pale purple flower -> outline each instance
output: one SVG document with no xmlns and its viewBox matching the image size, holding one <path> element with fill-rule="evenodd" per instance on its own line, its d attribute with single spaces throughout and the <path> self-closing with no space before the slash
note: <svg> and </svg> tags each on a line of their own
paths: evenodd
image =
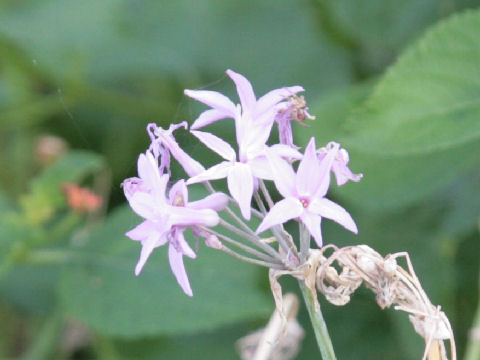
<svg viewBox="0 0 480 360">
<path fill-rule="evenodd" d="M 266 144 L 270 134 L 277 108 L 280 102 L 298 92 L 304 89 L 299 86 L 289 87 L 273 90 L 257 100 L 250 83 L 244 76 L 227 69 L 227 74 L 235 82 L 241 105 L 236 105 L 223 95 L 217 92 L 201 90 L 185 90 L 185 94 L 214 108 L 203 112 L 191 127 L 193 135 L 208 147 L 226 160 L 195 176 L 188 180 L 188 184 L 217 179 L 226 178 L 230 194 L 238 203 L 243 217 L 249 221 L 251 214 L 251 201 L 256 184 L 257 178 L 272 180 L 268 164 L 265 156 Z M 226 142 L 212 134 L 194 130 L 226 117 L 234 118 L 238 148 L 239 146 L 238 157 L 234 149 Z M 279 156 L 297 159 L 301 159 L 301 154 L 286 145 L 278 144 L 271 147 Z"/>
<path fill-rule="evenodd" d="M 189 90 L 187 89 L 183 92 L 188 96 L 213 108 L 205 111 L 192 123 L 191 129 L 195 130 L 219 120 L 226 118 L 231 118 L 235 119 L 237 128 L 239 118 L 248 114 L 249 118 L 258 123 L 267 122 L 271 126 L 274 117 L 277 111 L 276 106 L 285 99 L 299 92 L 304 91 L 303 87 L 299 86 L 286 87 L 273 90 L 264 95 L 257 100 L 250 82 L 242 75 L 227 69 L 226 73 L 234 82 L 236 86 L 241 105 L 235 105 L 232 101 L 222 94 L 214 91 L 204 90 Z M 240 132 L 240 136 L 244 135 Z M 239 135 L 238 128 L 237 135 Z"/>
<path fill-rule="evenodd" d="M 357 233 L 357 227 L 350 215 L 345 209 L 325 197 L 330 183 L 330 170 L 334 161 L 335 152 L 331 151 L 319 162 L 316 152 L 315 139 L 312 137 L 305 151 L 304 156 L 299 165 L 296 174 L 290 164 L 279 157 L 272 151 L 267 152 L 267 156 L 273 176 L 276 187 L 284 199 L 274 205 L 258 227 L 257 233 L 260 233 L 274 226 L 292 219 L 298 219 L 304 223 L 319 247 L 323 246 L 321 231 L 321 218 L 324 217 L 335 221 L 352 232 Z"/>
<path fill-rule="evenodd" d="M 345 149 L 341 148 L 339 144 L 334 142 L 329 142 L 327 146 L 318 150 L 318 158 L 320 162 L 326 157 L 328 153 L 333 153 L 333 157 L 332 170 L 335 175 L 337 184 L 338 186 L 342 186 L 344 184 L 349 180 L 356 182 L 359 182 L 362 178 L 364 174 L 355 174 L 348 168 L 349 158 L 348 152 Z"/>
<path fill-rule="evenodd" d="M 235 151 L 228 143 L 212 134 L 206 132 L 196 131 L 192 131 L 192 134 L 208 147 L 224 158 L 224 161 L 189 179 L 186 184 L 196 183 L 211 180 L 226 178 L 229 191 L 232 197 L 238 202 L 242 215 L 245 219 L 249 220 L 251 215 L 251 201 L 256 184 L 258 178 L 272 180 L 271 174 L 267 160 L 264 154 L 267 145 L 263 145 L 262 151 L 247 151 L 245 156 L 238 161 Z M 301 154 L 289 147 L 278 144 L 270 147 L 270 151 L 274 152 L 279 156 L 289 157 L 297 159 L 301 158 Z"/>
<path fill-rule="evenodd" d="M 149 150 L 144 154 L 140 154 L 138 161 L 138 171 L 139 177 L 125 180 L 124 185 L 125 193 L 131 207 L 138 215 L 146 220 L 130 231 L 125 234 L 133 240 L 141 242 L 142 248 L 139 260 L 135 268 L 135 275 L 139 274 L 153 250 L 158 247 L 169 243 L 168 254 L 171 268 L 180 286 L 187 295 L 192 296 L 192 291 L 183 261 L 183 255 L 194 259 L 196 255 L 187 242 L 183 234 L 187 227 L 205 226 L 210 227 L 218 225 L 219 219 L 217 212 L 226 206 L 228 199 L 225 194 L 215 193 L 201 200 L 192 202 L 188 202 L 188 191 L 184 180 L 180 180 L 170 189 L 168 199 L 165 195 L 169 178 L 169 174 L 161 174 L 156 160 Z"/>
</svg>

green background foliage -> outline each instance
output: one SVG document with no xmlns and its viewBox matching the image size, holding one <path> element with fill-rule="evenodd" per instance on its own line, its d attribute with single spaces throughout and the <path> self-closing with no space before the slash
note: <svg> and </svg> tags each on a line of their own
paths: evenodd
<svg viewBox="0 0 480 360">
<path fill-rule="evenodd" d="M 369 0 L 156 1 L 112 0 L 2 0 L 0 6 L 0 358 L 63 359 L 236 359 L 235 340 L 264 325 L 274 308 L 266 270 L 247 265 L 198 243 L 198 259 L 186 260 L 195 296 L 190 298 L 184 295 L 170 272 L 165 249 L 158 248 L 139 277 L 132 273 L 141 248 L 123 235 L 140 221 L 126 205 L 119 183 L 136 172 L 136 157 L 149 144 L 144 127 L 152 121 L 166 128 L 170 122 L 191 121 L 204 108 L 183 96 L 183 88 L 215 89 L 235 98 L 234 86 L 223 73 L 228 67 L 249 77 L 258 95 L 277 87 L 299 84 L 305 87 L 311 113 L 317 117 L 309 129 L 295 127 L 297 145 L 303 145 L 315 134 L 318 145 L 336 140 L 349 150 L 352 171 L 364 173 L 363 181 L 332 189 L 329 195 L 351 212 L 360 230 L 356 237 L 333 223 L 323 222 L 324 241 L 341 246 L 364 243 L 384 254 L 408 250 L 417 273 L 433 303 L 442 305 L 454 327 L 460 359 L 464 352 L 478 297 L 480 186 L 480 15 L 477 0 L 429 0 L 425 1 Z M 378 308 L 371 293 L 361 290 L 346 307 L 335 307 L 322 300 L 323 312 L 339 359 L 418 359 L 423 350 L 421 338 L 414 333 L 405 315 Z M 98 213 L 87 217 L 69 211 L 61 186 L 68 181 L 92 187 L 108 202 Z M 45 134 L 58 136 L 68 143 L 68 153 L 47 167 L 38 161 L 37 139 Z M 298 359 L 315 359 L 319 357 L 304 308 L 298 315 L 307 333 Z M 179 142 L 205 164 L 213 164 L 212 155 L 185 132 L 179 132 Z M 82 328 L 79 344 L 65 348 L 65 333 Z M 216 127 L 220 135 L 233 141 L 231 123 L 225 121 Z M 281 280 L 286 290 L 297 291 L 293 280 Z M 183 176 L 175 167 L 174 178 Z"/>
</svg>

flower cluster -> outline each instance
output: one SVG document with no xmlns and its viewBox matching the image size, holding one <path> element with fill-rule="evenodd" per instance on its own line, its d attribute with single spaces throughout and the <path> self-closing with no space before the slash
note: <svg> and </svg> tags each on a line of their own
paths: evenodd
<svg viewBox="0 0 480 360">
<path fill-rule="evenodd" d="M 208 245 L 243 260 L 276 269 L 290 269 L 300 265 L 304 259 L 301 254 L 309 250 L 311 234 L 319 247 L 323 245 L 320 225 L 322 217 L 335 221 L 356 234 L 357 228 L 348 212 L 339 205 L 326 198 L 332 171 L 340 187 L 349 180 L 357 182 L 361 179 L 361 174 L 353 174 L 348 167 L 349 154 L 336 143 L 332 142 L 317 150 L 315 139 L 311 138 L 303 154 L 293 142 L 292 121 L 302 124 L 305 119 L 314 119 L 308 112 L 305 99 L 296 95 L 305 90 L 298 85 L 273 90 L 257 99 L 250 83 L 245 77 L 231 70 L 227 70 L 227 74 L 235 83 L 241 104 L 236 104 L 219 92 L 204 90 L 185 90 L 186 95 L 209 106 L 191 125 L 189 132 L 208 148 L 222 157 L 223 161 L 206 169 L 180 147 L 172 134 L 179 127 L 188 128 L 185 122 L 171 126 L 167 131 L 154 124 L 147 125 L 147 131 L 151 139 L 151 144 L 148 150 L 138 158 L 138 177 L 126 179 L 123 184 L 125 194 L 131 208 L 145 220 L 125 235 L 142 244 L 141 256 L 134 271 L 138 276 L 154 248 L 167 244 L 171 269 L 184 292 L 191 296 L 192 292 L 183 261 L 183 256 L 197 257 L 184 236 L 185 230 L 190 228 L 196 238 L 205 238 Z M 198 130 L 221 119 L 234 119 L 237 150 L 213 133 Z M 308 233 L 301 235 L 300 252 L 291 236 L 283 230 L 283 223 L 290 220 L 298 221 Z M 170 175 L 170 157 L 175 158 L 189 177 L 176 182 L 167 192 Z M 188 184 L 203 183 L 212 194 L 201 200 L 188 202 Z M 210 182 L 225 178 L 227 182 L 229 195 L 216 192 Z M 274 204 L 264 181 L 272 181 L 283 199 Z M 269 228 L 279 247 L 278 250 L 258 236 Z M 245 241 L 239 242 L 214 229 L 219 225 L 238 235 Z M 279 143 L 272 145 L 268 144 L 274 124 L 278 125 Z M 245 221 L 251 220 L 252 214 L 262 221 L 256 230 L 250 229 Z M 222 219 L 217 214 L 223 210 L 236 225 Z M 232 210 L 230 206 L 237 206 L 243 219 Z M 236 247 L 240 252 L 233 249 L 226 244 Z M 251 206 L 254 198 L 257 207 Z"/>
</svg>

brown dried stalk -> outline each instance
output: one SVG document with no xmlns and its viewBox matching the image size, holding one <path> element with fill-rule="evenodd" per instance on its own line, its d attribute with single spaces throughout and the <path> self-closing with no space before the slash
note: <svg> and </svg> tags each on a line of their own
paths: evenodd
<svg viewBox="0 0 480 360">
<path fill-rule="evenodd" d="M 456 351 L 453 332 L 448 319 L 439 306 L 434 306 L 422 288 L 411 263 L 408 253 L 404 252 L 388 255 L 384 258 L 373 249 L 365 245 L 338 248 L 332 244 L 319 250 L 311 250 L 310 257 L 315 257 L 318 261 L 316 286 L 319 292 L 323 294 L 330 303 L 337 305 L 344 305 L 350 301 L 351 294 L 363 283 L 376 294 L 376 301 L 382 309 L 394 305 L 394 309 L 407 312 L 416 332 L 423 337 L 426 343 L 425 349 L 422 359 L 437 360 L 447 360 L 447 355 L 444 340 L 450 340 L 451 359 L 456 360 Z M 401 257 L 405 258 L 408 271 L 397 264 L 397 259 Z M 334 250 L 332 254 L 326 258 L 325 253 L 330 250 Z M 341 268 L 340 274 L 334 267 L 334 263 Z"/>
</svg>

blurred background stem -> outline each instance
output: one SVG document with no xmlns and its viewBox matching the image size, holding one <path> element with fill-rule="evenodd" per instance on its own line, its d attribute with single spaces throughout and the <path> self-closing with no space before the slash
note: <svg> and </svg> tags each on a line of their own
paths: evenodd
<svg viewBox="0 0 480 360">
<path fill-rule="evenodd" d="M 478 303 L 475 317 L 471 329 L 470 327 L 469 338 L 466 350 L 465 360 L 476 360 L 480 359 L 480 273 L 479 275 L 479 292 Z"/>
</svg>

